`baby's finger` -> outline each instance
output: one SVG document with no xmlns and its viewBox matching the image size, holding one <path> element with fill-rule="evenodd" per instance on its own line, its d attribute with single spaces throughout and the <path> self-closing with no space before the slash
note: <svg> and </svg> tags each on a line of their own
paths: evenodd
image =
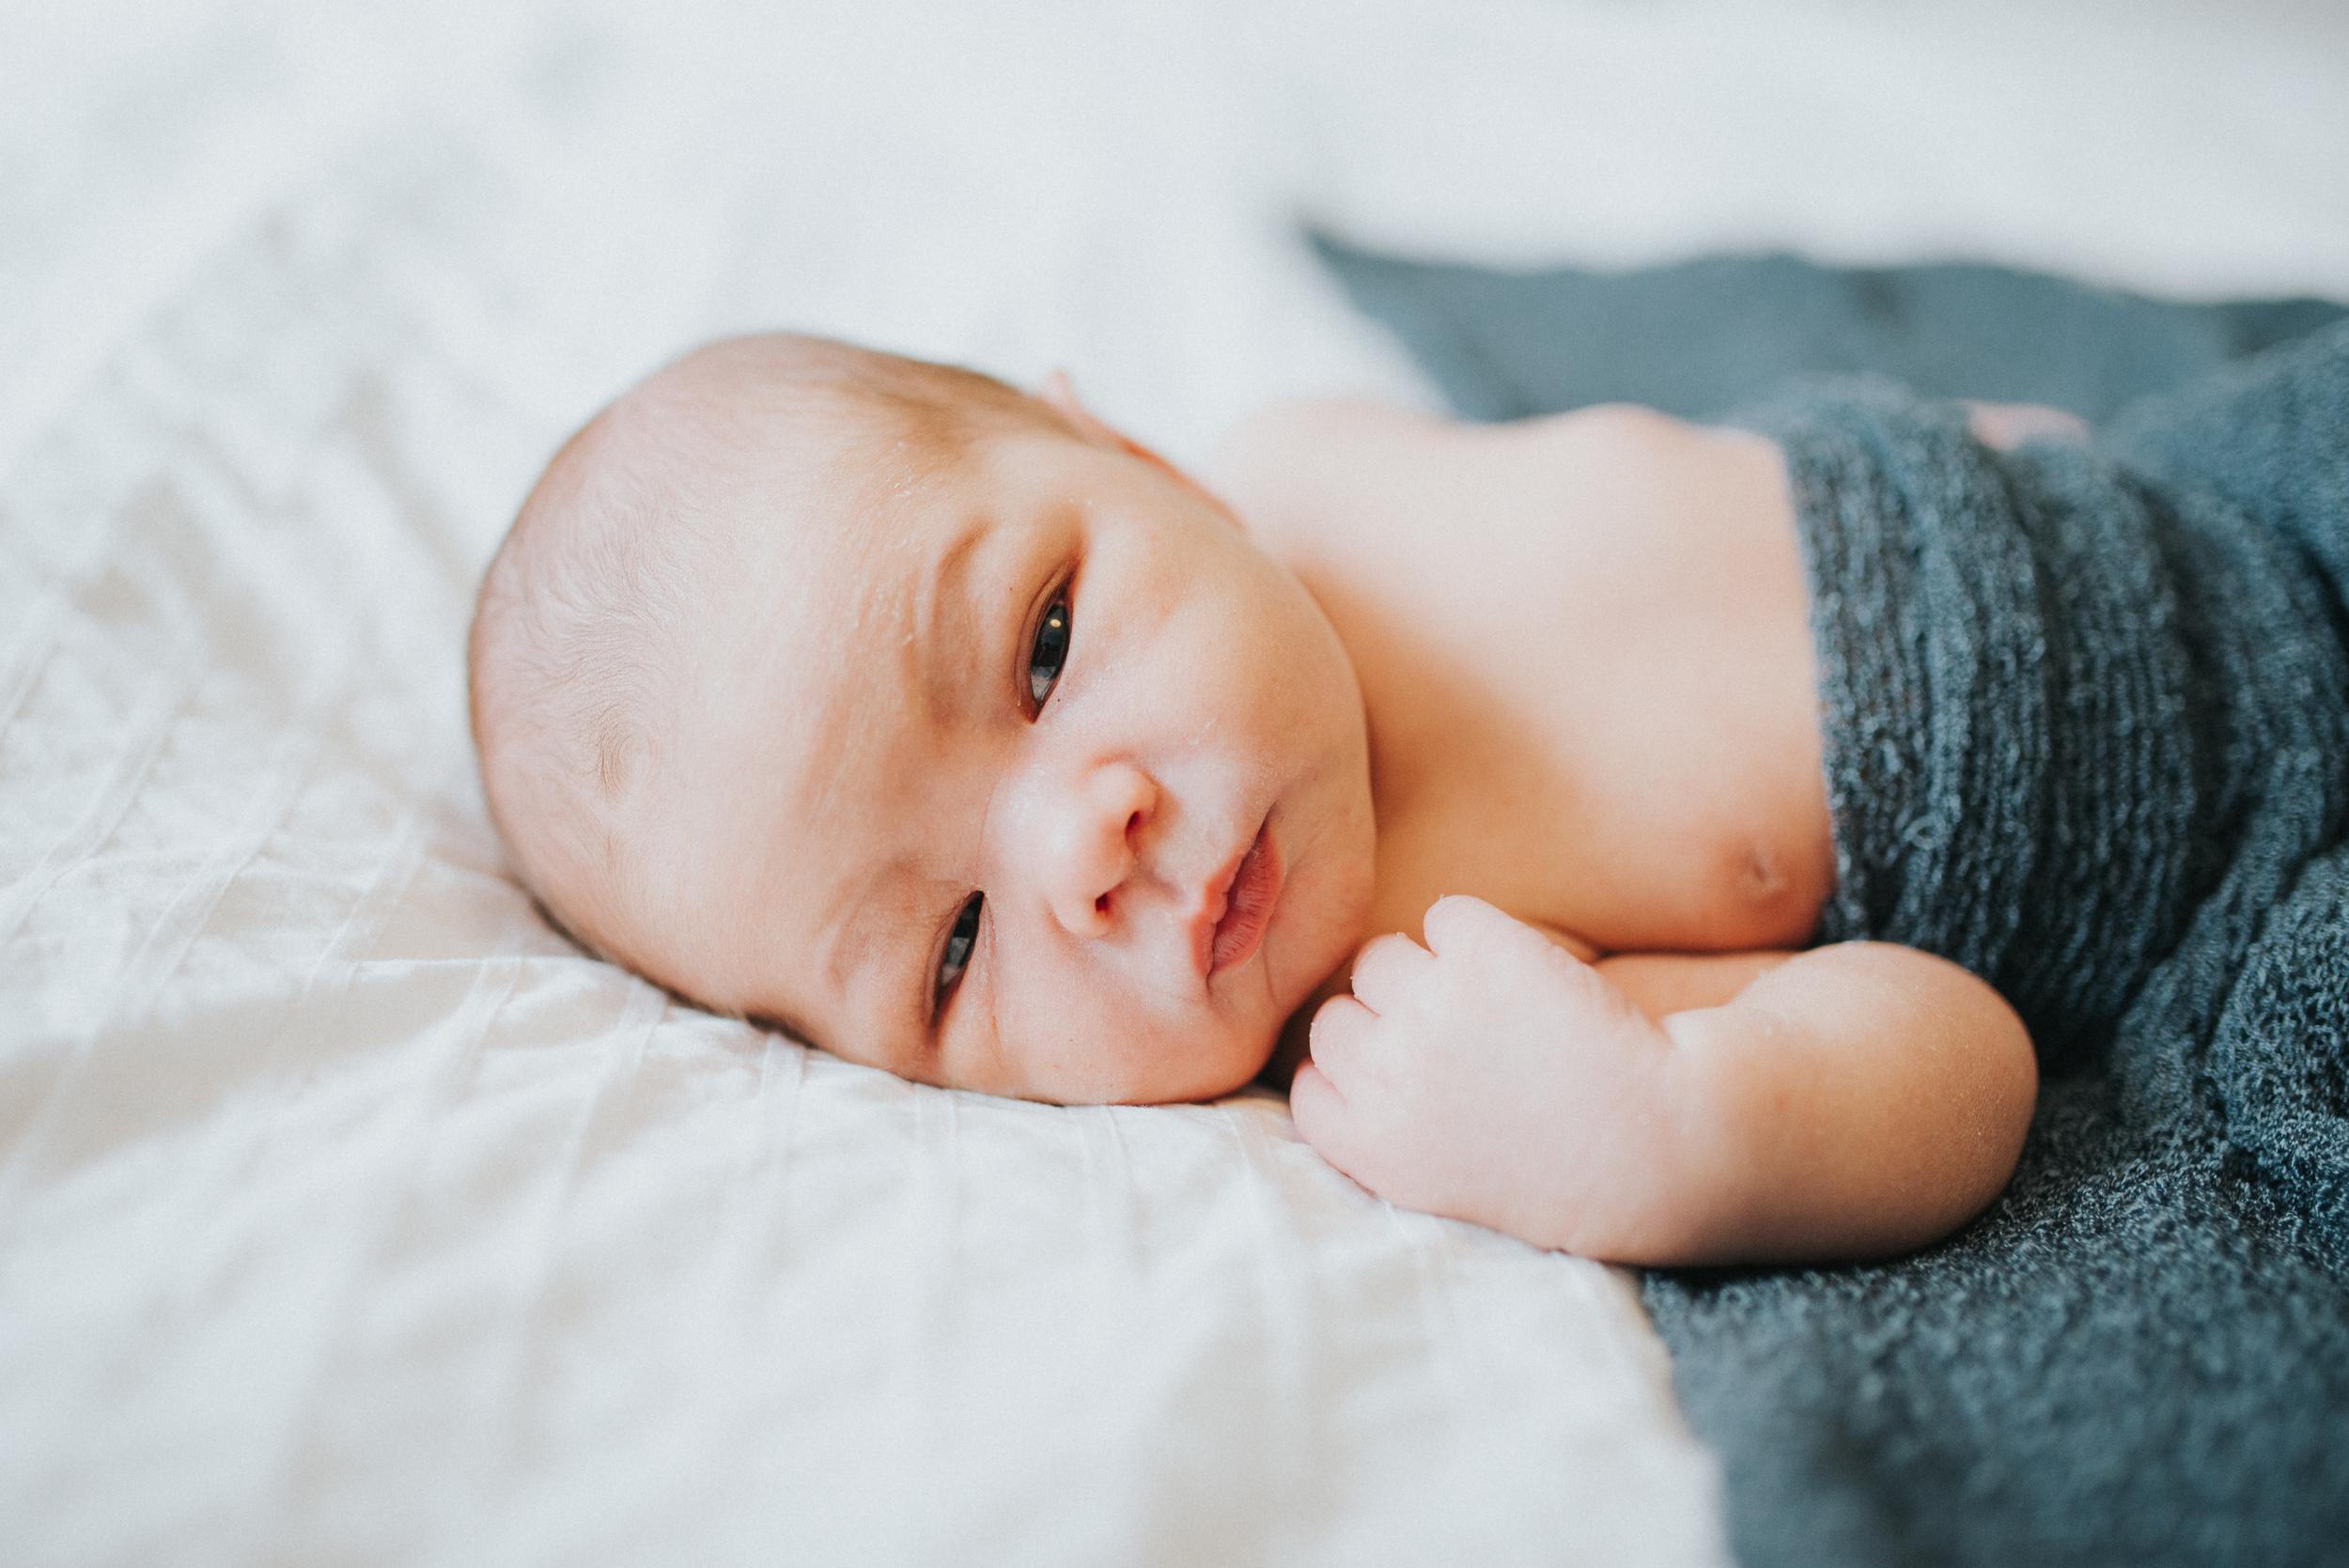
<svg viewBox="0 0 2349 1568">
<path fill-rule="evenodd" d="M 1423 924 L 1429 949 L 1439 956 L 1458 949 L 1486 949 L 1531 941 L 1544 947 L 1553 945 L 1537 931 L 1484 900 L 1472 896 L 1455 894 L 1439 899 L 1426 912 Z"/>
<path fill-rule="evenodd" d="M 1329 1157 L 1325 1144 L 1339 1135 L 1345 1116 L 1345 1097 L 1317 1067 L 1310 1062 L 1300 1066 L 1293 1080 L 1290 1095 L 1291 1117 L 1300 1136 Z"/>
<path fill-rule="evenodd" d="M 1361 1183 L 1371 1153 L 1363 1139 L 1362 1131 L 1343 1094 L 1310 1063 L 1299 1069 L 1291 1090 L 1291 1116 L 1299 1134 L 1336 1170 Z"/>
<path fill-rule="evenodd" d="M 1383 1015 L 1402 1002 L 1434 959 L 1428 951 L 1400 933 L 1392 933 L 1371 939 L 1357 956 L 1351 978 L 1352 993 L 1373 1012 Z"/>
<path fill-rule="evenodd" d="M 1309 1028 L 1310 1059 L 1323 1073 L 1343 1079 L 1352 1072 L 1364 1043 L 1377 1021 L 1375 1013 L 1351 997 L 1332 996 L 1318 1007 Z"/>
</svg>

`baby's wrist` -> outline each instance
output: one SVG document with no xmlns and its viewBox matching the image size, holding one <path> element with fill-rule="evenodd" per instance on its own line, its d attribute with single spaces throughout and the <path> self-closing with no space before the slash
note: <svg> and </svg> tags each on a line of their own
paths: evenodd
<svg viewBox="0 0 2349 1568">
<path fill-rule="evenodd" d="M 1680 1211 L 1672 1262 L 1701 1262 L 1735 1253 L 1757 1218 L 1754 1188 L 1757 1134 L 1770 1109 L 1756 1103 L 1750 1065 L 1756 1051 L 1770 1049 L 1770 1042 L 1754 1038 L 1758 1020 L 1747 1008 L 1717 1006 L 1671 1015 L 1662 1023 L 1673 1044 L 1675 1109 L 1672 1159 Z"/>
<path fill-rule="evenodd" d="M 1661 1266 L 1701 1262 L 1731 1250 L 1750 1205 L 1742 1173 L 1748 1132 L 1733 1063 L 1750 1042 L 1740 1041 L 1746 1020 L 1721 1007 L 1673 1013 L 1659 1021 L 1660 1046 L 1633 1079 L 1610 1188 L 1618 1201 L 1583 1217 L 1582 1234 L 1568 1249 L 1614 1262 Z"/>
<path fill-rule="evenodd" d="M 1657 1048 L 1622 1065 L 1611 1129 L 1562 1155 L 1586 1166 L 1583 1179 L 1559 1181 L 1547 1189 L 1555 1201 L 1509 1229 L 1536 1243 L 1619 1264 L 1669 1265 L 1702 1258 L 1716 1243 L 1731 1219 L 1721 1212 L 1733 1172 L 1717 1113 L 1710 1064 L 1718 1058 L 1718 1027 L 1707 1022 L 1658 1029 Z"/>
</svg>

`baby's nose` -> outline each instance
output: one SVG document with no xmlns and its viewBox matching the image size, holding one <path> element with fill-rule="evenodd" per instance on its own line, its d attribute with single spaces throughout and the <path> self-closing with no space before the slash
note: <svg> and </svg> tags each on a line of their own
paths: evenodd
<svg viewBox="0 0 2349 1568">
<path fill-rule="evenodd" d="M 1117 893 L 1135 873 L 1138 843 L 1159 803 L 1158 787 L 1149 775 L 1127 763 L 1107 763 L 1089 769 L 1060 800 L 1045 809 L 1034 846 L 1044 878 L 1044 895 L 1055 920 L 1072 935 L 1103 937 L 1115 926 Z"/>
</svg>

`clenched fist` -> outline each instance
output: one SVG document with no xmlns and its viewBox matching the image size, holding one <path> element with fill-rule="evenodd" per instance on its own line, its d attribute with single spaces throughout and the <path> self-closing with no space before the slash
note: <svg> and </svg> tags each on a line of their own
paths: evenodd
<svg viewBox="0 0 2349 1568">
<path fill-rule="evenodd" d="M 1678 1057 L 1672 1039 L 1604 976 L 1533 929 L 1476 898 L 1455 895 L 1435 903 L 1424 917 L 1425 948 L 1399 934 L 1365 945 L 1353 970 L 1352 993 L 1325 1001 L 1311 1026 L 1312 1061 L 1299 1071 L 1291 1094 L 1299 1132 L 1343 1172 L 1395 1204 L 1479 1222 L 1544 1245 L 1613 1257 L 1656 1219 L 1658 1162 L 1669 1162 L 1680 1127 L 1672 1104 Z"/>
</svg>

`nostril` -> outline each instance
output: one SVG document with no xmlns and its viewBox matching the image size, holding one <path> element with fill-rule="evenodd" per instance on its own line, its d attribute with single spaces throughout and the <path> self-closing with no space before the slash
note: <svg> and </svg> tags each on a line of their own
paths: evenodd
<svg viewBox="0 0 2349 1568">
<path fill-rule="evenodd" d="M 1107 893 L 1097 896 L 1095 903 L 1096 913 L 1107 914 L 1109 910 L 1110 900 Z"/>
</svg>

